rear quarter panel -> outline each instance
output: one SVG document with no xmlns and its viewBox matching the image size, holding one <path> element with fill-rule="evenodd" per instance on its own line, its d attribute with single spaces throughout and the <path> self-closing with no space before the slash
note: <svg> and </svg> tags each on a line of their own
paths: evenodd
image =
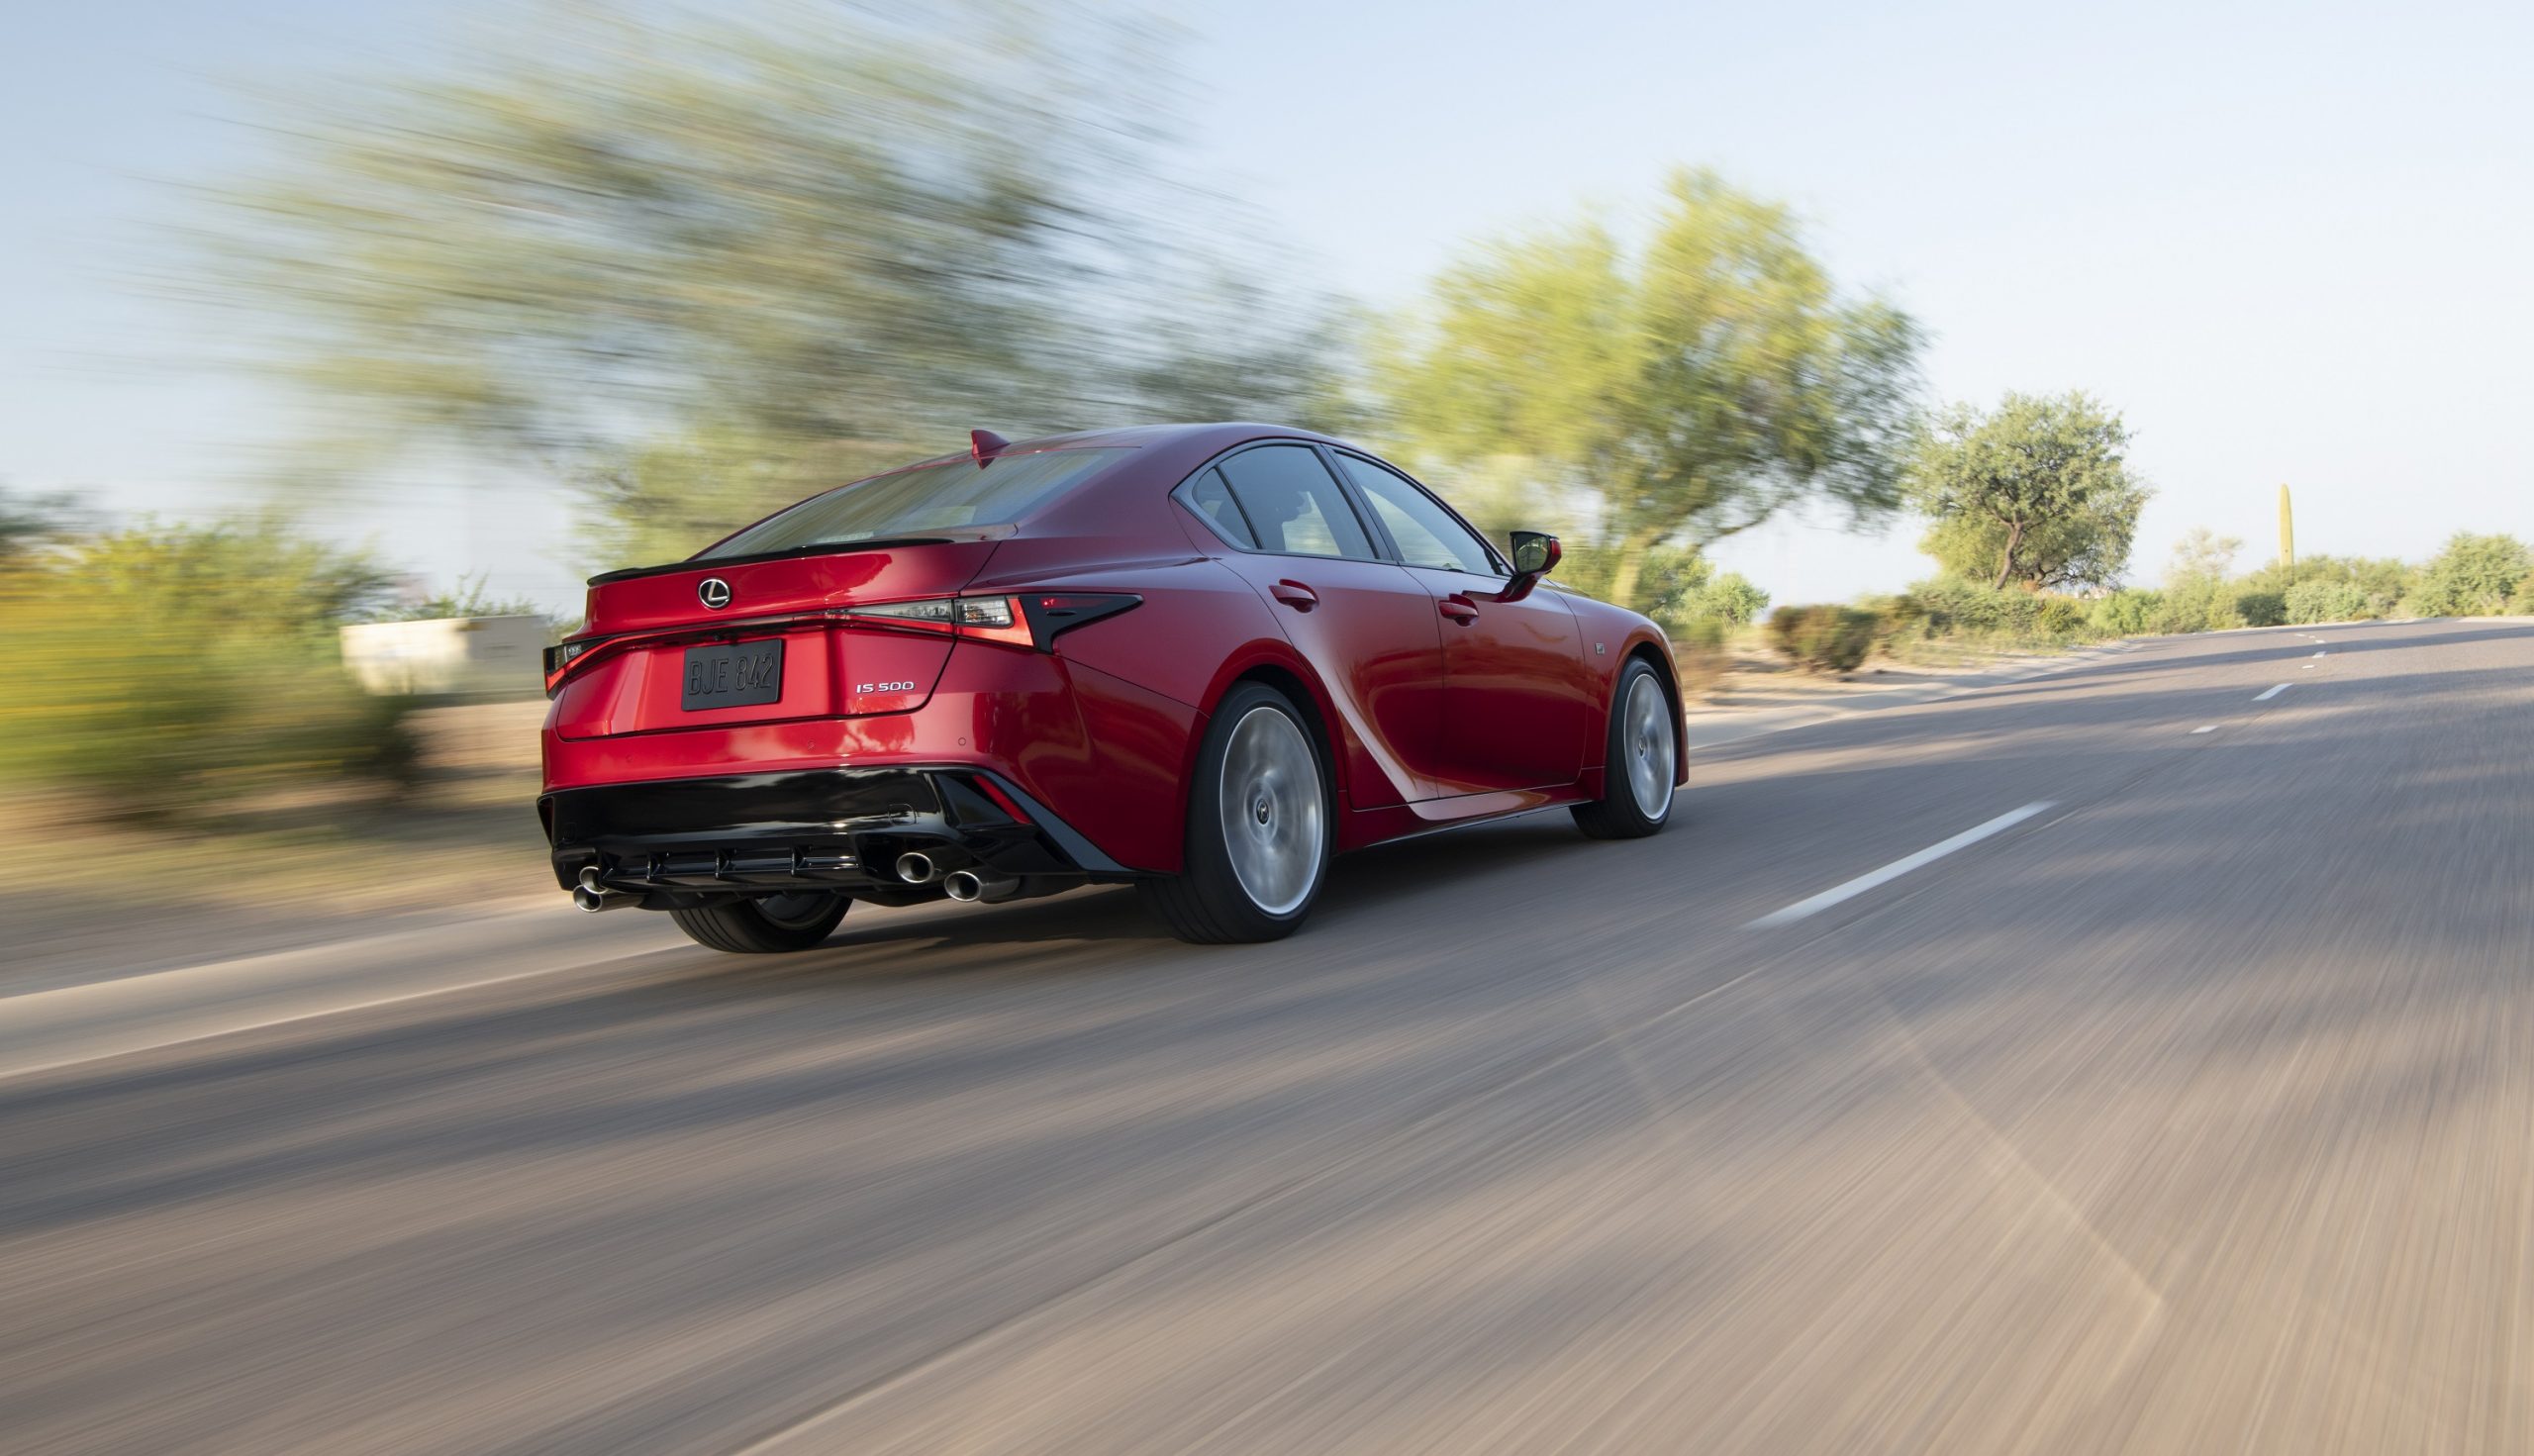
<svg viewBox="0 0 2534 1456">
<path fill-rule="evenodd" d="M 1165 698 L 1199 714 L 1173 750 L 1167 818 L 1174 837 L 1184 822 L 1188 776 L 1193 772 L 1208 713 L 1236 680 L 1265 668 L 1302 684 L 1329 740 L 1341 804 L 1364 774 L 1381 772 L 1326 691 L 1319 673 L 1285 636 L 1272 611 L 1248 581 L 1186 541 L 1173 557 L 1115 562 L 1056 572 L 1032 564 L 1039 547 L 1049 568 L 1073 554 L 1024 540 L 1010 543 L 971 590 L 989 590 L 998 582 L 1090 591 L 1131 592 L 1145 599 L 1136 610 L 1075 630 L 1057 639 L 1057 655 L 1106 679 Z M 1159 745 L 1127 747 L 1145 741 L 1127 723 L 1112 720 L 1098 692 L 1085 691 L 1082 703 L 1091 739 L 1118 755 L 1136 783 Z M 1176 513 L 1164 494 L 1160 508 Z"/>
</svg>

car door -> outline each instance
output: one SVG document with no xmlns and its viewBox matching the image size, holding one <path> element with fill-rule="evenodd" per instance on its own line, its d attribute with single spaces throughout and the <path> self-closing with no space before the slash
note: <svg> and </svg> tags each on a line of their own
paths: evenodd
<svg viewBox="0 0 2534 1456">
<path fill-rule="evenodd" d="M 1591 676 L 1582 654 L 1578 622 L 1558 592 L 1534 592 L 1513 603 L 1497 600 L 1511 572 L 1474 531 L 1413 481 L 1365 455 L 1333 452 L 1405 568 L 1425 592 L 1443 628 L 1444 709 L 1438 781 L 1444 795 L 1567 786 L 1582 774 L 1595 705 Z"/>
<path fill-rule="evenodd" d="M 1220 459 L 1180 488 L 1179 497 L 1232 547 L 1221 559 L 1265 596 L 1288 639 L 1315 668 L 1342 720 L 1349 807 L 1358 810 L 1434 797 L 1443 716 L 1442 621 L 1427 591 L 1401 566 L 1381 558 L 1374 537 L 1315 447 L 1299 442 L 1270 442 L 1246 448 Z"/>
</svg>

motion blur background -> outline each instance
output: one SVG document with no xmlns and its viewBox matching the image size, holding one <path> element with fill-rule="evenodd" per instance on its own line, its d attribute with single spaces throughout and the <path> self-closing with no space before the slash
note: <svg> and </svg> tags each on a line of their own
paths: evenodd
<svg viewBox="0 0 2534 1456">
<path fill-rule="evenodd" d="M 1812 667 L 2295 620 L 2534 610 L 2526 467 L 2513 431 L 2533 311 L 2523 7 L 1926 7 L 828 5 L 182 4 L 156 0 L 18 16 L 0 96 L 13 226 L 0 235 L 0 785 L 9 816 L 80 836 L 137 861 L 209 896 L 247 893 L 197 850 L 207 834 L 252 849 L 259 895 L 336 897 L 352 858 L 393 848 L 419 884 L 463 894 L 536 862 L 525 806 L 534 686 L 516 671 L 405 671 L 420 636 L 354 630 L 398 620 L 480 624 L 431 651 L 569 631 L 585 573 L 680 556 L 779 502 L 965 438 L 1162 419 L 1272 418 L 1362 437 L 1411 463 L 1484 526 L 1561 531 L 1572 582 L 1657 614 L 1711 681 L 1778 606 L 1782 655 Z M 1959 488 L 1973 456 L 2046 440 L 2090 462 L 2050 561 L 2017 561 Z"/>
</svg>

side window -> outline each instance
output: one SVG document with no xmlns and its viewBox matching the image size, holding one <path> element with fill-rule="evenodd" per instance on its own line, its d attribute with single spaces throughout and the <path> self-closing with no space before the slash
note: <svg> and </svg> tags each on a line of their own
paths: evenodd
<svg viewBox="0 0 2534 1456">
<path fill-rule="evenodd" d="M 1221 476 L 1218 470 L 1210 468 L 1190 483 L 1185 498 L 1219 535 L 1229 542 L 1246 549 L 1257 550 L 1257 543 Z"/>
<path fill-rule="evenodd" d="M 1314 450 L 1304 445 L 1268 445 L 1246 450 L 1223 461 L 1219 468 L 1261 550 L 1280 553 L 1373 559 L 1378 555 L 1334 479 L 1328 473 Z"/>
<path fill-rule="evenodd" d="M 1354 455 L 1339 455 L 1343 465 L 1399 547 L 1406 564 L 1491 576 L 1501 574 L 1482 541 L 1419 487 L 1386 468 Z"/>
</svg>

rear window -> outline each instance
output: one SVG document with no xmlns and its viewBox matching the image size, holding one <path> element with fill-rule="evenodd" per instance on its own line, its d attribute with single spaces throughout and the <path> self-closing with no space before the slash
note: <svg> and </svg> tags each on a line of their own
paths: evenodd
<svg viewBox="0 0 2534 1456">
<path fill-rule="evenodd" d="M 908 536 L 974 526 L 1008 524 L 1130 452 L 1122 447 L 1049 450 L 990 459 L 982 464 L 969 459 L 912 468 L 856 482 L 814 497 L 742 531 L 691 558 L 699 560 L 769 553 L 824 545 Z"/>
</svg>

